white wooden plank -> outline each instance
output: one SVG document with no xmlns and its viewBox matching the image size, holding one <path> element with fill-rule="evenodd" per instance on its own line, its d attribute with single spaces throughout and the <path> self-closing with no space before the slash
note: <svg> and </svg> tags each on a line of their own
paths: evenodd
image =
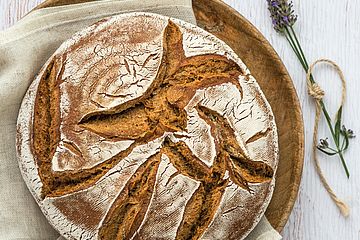
<svg viewBox="0 0 360 240">
<path fill-rule="evenodd" d="M 325 192 L 314 169 L 313 163 L 310 157 L 314 109 L 312 101 L 307 97 L 305 87 L 305 75 L 284 38 L 275 33 L 271 28 L 266 5 L 266 1 L 262 0 L 225 0 L 251 21 L 267 38 L 282 58 L 292 77 L 299 95 L 303 109 L 306 134 L 306 153 L 304 171 L 299 197 L 288 223 L 283 233 L 285 239 L 360 239 L 360 206 L 359 201 L 360 193 L 358 185 L 360 178 L 360 165 L 358 159 L 358 153 L 359 139 L 355 139 L 349 151 L 345 154 L 351 173 L 351 179 L 347 179 L 338 159 L 321 156 L 321 165 L 331 185 L 341 198 L 347 201 L 351 208 L 351 215 L 348 219 L 344 219 Z M 358 28 L 360 19 L 356 17 L 360 7 L 360 1 L 311 0 L 293 1 L 299 18 L 296 28 L 309 61 L 324 57 L 332 58 L 342 67 L 348 82 L 348 100 L 344 112 L 344 121 L 358 133 L 360 129 L 356 121 L 360 116 L 360 106 L 358 92 L 360 90 L 358 61 L 360 34 Z M 334 71 L 327 67 L 319 67 L 315 75 L 326 91 L 325 101 L 331 105 L 330 110 L 334 113 L 339 102 L 340 95 L 338 78 Z M 320 136 L 330 136 L 322 119 L 320 132 Z"/>
<path fill-rule="evenodd" d="M 40 3 L 44 1 L 45 0 L 0 0 L 0 30 L 6 29 L 7 28 L 11 26 L 19 19 L 24 16 L 28 12 Z"/>
</svg>

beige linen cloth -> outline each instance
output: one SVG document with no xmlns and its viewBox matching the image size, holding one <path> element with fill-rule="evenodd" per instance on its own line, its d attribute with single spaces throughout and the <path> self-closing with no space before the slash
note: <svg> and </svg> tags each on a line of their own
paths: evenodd
<svg viewBox="0 0 360 240">
<path fill-rule="evenodd" d="M 25 17 L 14 26 L 0 33 L 0 171 L 0 240 L 26 239 L 31 240 L 48 240 L 63 239 L 48 223 L 24 183 L 19 170 L 15 152 L 16 119 L 21 101 L 29 85 L 42 66 L 62 42 L 79 30 L 105 17 L 125 12 L 138 11 L 152 12 L 177 18 L 196 24 L 195 18 L 192 9 L 191 0 L 106 0 L 94 2 L 36 10 Z M 265 216 L 246 240 L 278 240 L 282 237 L 274 230 Z"/>
</svg>

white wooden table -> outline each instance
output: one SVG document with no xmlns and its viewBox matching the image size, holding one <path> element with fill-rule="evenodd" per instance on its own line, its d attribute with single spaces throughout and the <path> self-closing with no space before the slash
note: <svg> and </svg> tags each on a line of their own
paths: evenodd
<svg viewBox="0 0 360 240">
<path fill-rule="evenodd" d="M 345 155 L 351 174 L 350 180 L 346 178 L 340 162 L 336 157 L 330 158 L 321 155 L 321 165 L 331 185 L 340 197 L 346 201 L 351 207 L 351 214 L 349 218 L 344 219 L 323 188 L 317 175 L 310 155 L 314 110 L 314 105 L 311 99 L 307 96 L 305 88 L 305 75 L 285 39 L 277 34 L 272 28 L 267 9 L 266 0 L 224 0 L 250 20 L 267 38 L 281 57 L 294 81 L 302 105 L 306 135 L 306 152 L 302 183 L 300 188 L 299 195 L 291 216 L 282 234 L 284 239 L 297 240 L 355 240 L 360 239 L 360 179 L 359 137 L 354 140 L 349 150 Z M 360 19 L 358 15 L 360 8 L 360 1 L 344 0 L 340 1 L 330 0 L 295 0 L 294 5 L 299 18 L 295 28 L 299 35 L 304 49 L 309 61 L 322 57 L 330 58 L 336 61 L 342 68 L 347 79 L 348 87 L 348 100 L 344 110 L 344 119 L 348 127 L 352 128 L 356 134 L 360 134 L 360 99 L 359 95 L 360 89 L 359 59 L 360 55 Z M 35 6 L 44 0 L 0 0 L 0 30 L 7 28 L 13 24 Z M 340 97 L 340 85 L 336 73 L 330 68 L 324 67 L 317 70 L 315 76 L 321 83 L 326 92 L 325 101 L 332 106 L 330 110 L 334 113 Z M 322 119 L 320 131 L 320 137 L 330 136 Z"/>
</svg>

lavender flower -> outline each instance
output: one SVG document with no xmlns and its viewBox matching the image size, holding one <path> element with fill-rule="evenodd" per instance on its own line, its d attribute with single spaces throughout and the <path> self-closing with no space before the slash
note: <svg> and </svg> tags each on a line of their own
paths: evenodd
<svg viewBox="0 0 360 240">
<path fill-rule="evenodd" d="M 285 28 L 293 26 L 297 19 L 297 17 L 294 13 L 293 7 L 293 3 L 291 1 L 290 3 L 286 0 L 267 0 L 268 4 L 268 8 L 270 12 L 274 29 L 278 32 L 283 33 L 285 32 Z"/>
</svg>

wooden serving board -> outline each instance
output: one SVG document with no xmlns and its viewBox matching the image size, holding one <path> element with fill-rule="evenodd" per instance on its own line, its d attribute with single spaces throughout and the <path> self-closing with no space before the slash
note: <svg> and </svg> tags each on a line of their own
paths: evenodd
<svg viewBox="0 0 360 240">
<path fill-rule="evenodd" d="M 302 115 L 298 98 L 291 79 L 285 67 L 277 54 L 261 33 L 247 20 L 235 10 L 224 3 L 220 0 L 193 0 L 193 8 L 199 26 L 210 32 L 227 43 L 238 55 L 242 59 L 258 82 L 273 110 L 278 129 L 280 153 L 280 159 L 276 179 L 276 185 L 272 200 L 265 214 L 268 219 L 274 228 L 280 232 L 282 230 L 288 219 L 297 196 L 302 173 L 304 154 L 304 135 Z M 86 2 L 94 0 L 47 0 L 36 8 L 42 8 Z"/>
</svg>

